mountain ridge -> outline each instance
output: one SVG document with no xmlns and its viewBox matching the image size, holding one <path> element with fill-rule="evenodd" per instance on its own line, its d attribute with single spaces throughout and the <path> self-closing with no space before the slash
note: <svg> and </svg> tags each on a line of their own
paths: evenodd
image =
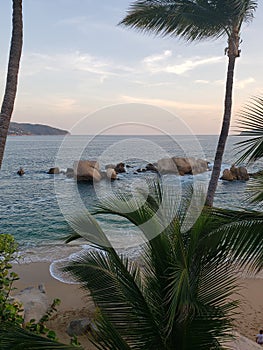
<svg viewBox="0 0 263 350">
<path fill-rule="evenodd" d="M 11 122 L 10 125 L 8 132 L 8 135 L 13 136 L 34 135 L 65 135 L 70 133 L 66 130 L 61 129 L 52 127 L 44 124 L 39 124 L 23 123 Z"/>
</svg>

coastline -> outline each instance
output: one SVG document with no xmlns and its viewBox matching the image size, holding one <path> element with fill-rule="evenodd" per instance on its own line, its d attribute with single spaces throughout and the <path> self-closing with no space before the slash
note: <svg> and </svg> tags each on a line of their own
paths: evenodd
<svg viewBox="0 0 263 350">
<path fill-rule="evenodd" d="M 88 316 L 92 316 L 95 310 L 94 305 L 86 290 L 82 290 L 79 284 L 69 284 L 61 282 L 52 277 L 49 270 L 50 263 L 46 262 L 36 262 L 24 264 L 13 264 L 13 270 L 18 274 L 20 278 L 14 285 L 18 291 L 31 286 L 37 287 L 40 284 L 44 284 L 50 304 L 54 298 L 58 298 L 62 301 L 58 308 L 58 313 L 52 317 L 48 324 L 50 328 L 55 330 L 60 341 L 69 344 L 70 338 L 66 333 L 66 329 L 69 322 L 73 320 L 83 318 Z M 263 328 L 263 300 L 262 296 L 263 284 L 263 278 L 241 278 L 240 281 L 241 288 L 238 296 L 241 300 L 239 308 L 239 314 L 236 319 L 236 327 L 235 331 L 239 333 L 236 340 L 231 345 L 233 349 L 246 350 L 249 348 L 251 350 L 260 348 L 255 343 L 255 337 L 259 329 Z M 78 338 L 84 348 L 88 350 L 94 350 L 95 348 L 87 339 L 84 335 Z"/>
</svg>

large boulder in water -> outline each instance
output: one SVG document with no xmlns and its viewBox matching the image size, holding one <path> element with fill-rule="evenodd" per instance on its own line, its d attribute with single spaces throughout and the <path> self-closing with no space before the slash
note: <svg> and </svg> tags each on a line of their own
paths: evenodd
<svg viewBox="0 0 263 350">
<path fill-rule="evenodd" d="M 78 181 L 90 181 L 99 182 L 101 179 L 100 168 L 98 162 L 94 161 L 84 160 L 74 161 L 74 167 L 73 165 L 74 172 L 74 176 L 77 180 Z"/>
<path fill-rule="evenodd" d="M 246 168 L 241 166 L 242 167 L 237 167 L 233 165 L 232 165 L 230 169 L 224 169 L 223 174 L 221 178 L 223 180 L 230 181 L 234 181 L 238 180 L 243 181 L 248 181 L 249 179 L 249 175 Z"/>
<path fill-rule="evenodd" d="M 190 174 L 193 175 L 197 174 L 202 173 L 208 170 L 208 162 L 204 160 L 200 159 L 191 158 L 177 157 L 174 157 L 170 158 L 165 158 L 158 160 L 157 164 L 157 168 L 160 173 L 165 174 L 178 174 L 182 176 L 186 174 Z"/>
<path fill-rule="evenodd" d="M 106 175 L 107 179 L 111 180 L 115 180 L 117 179 L 117 175 L 116 171 L 112 168 L 107 168 L 106 173 Z"/>
</svg>

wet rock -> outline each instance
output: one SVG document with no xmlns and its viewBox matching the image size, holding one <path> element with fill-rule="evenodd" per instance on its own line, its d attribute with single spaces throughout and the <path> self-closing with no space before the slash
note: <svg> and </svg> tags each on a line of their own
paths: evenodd
<svg viewBox="0 0 263 350">
<path fill-rule="evenodd" d="M 25 173 L 24 169 L 21 167 L 20 168 L 17 172 L 17 173 L 19 176 L 23 176 Z"/>
<path fill-rule="evenodd" d="M 151 163 L 150 163 L 146 165 L 146 169 L 147 171 L 158 172 L 158 170 L 156 166 L 158 164 L 155 165 Z"/>
<path fill-rule="evenodd" d="M 230 169 L 224 169 L 222 177 L 220 179 L 228 181 L 248 181 L 249 179 L 249 175 L 246 168 L 241 166 L 242 167 L 237 167 L 233 165 L 232 165 Z"/>
<path fill-rule="evenodd" d="M 60 173 L 60 169 L 57 167 L 53 167 L 52 169 L 51 167 L 47 173 L 50 174 L 59 174 Z"/>
<path fill-rule="evenodd" d="M 114 169 L 118 175 L 119 172 L 120 173 L 124 173 L 126 172 L 125 165 L 125 164 L 121 162 L 122 163 L 118 163 L 115 167 Z"/>
<path fill-rule="evenodd" d="M 66 171 L 65 175 L 70 178 L 74 177 L 74 169 L 72 168 L 67 168 Z"/>
<path fill-rule="evenodd" d="M 117 178 L 117 174 L 115 170 L 116 169 L 111 168 L 107 168 L 106 173 L 107 178 L 111 180 L 116 180 Z"/>
<path fill-rule="evenodd" d="M 94 161 L 85 160 L 81 160 L 79 161 L 75 161 L 73 166 L 74 172 L 74 176 L 77 180 L 78 181 L 90 181 L 99 182 L 101 179 L 100 168 L 98 162 Z"/>
<path fill-rule="evenodd" d="M 182 176 L 188 174 L 194 175 L 197 174 L 202 173 L 208 170 L 208 163 L 206 160 L 191 158 L 177 157 L 174 157 L 170 158 L 165 158 L 158 160 L 157 164 L 157 168 L 160 173 L 165 174 L 177 174 Z"/>
</svg>

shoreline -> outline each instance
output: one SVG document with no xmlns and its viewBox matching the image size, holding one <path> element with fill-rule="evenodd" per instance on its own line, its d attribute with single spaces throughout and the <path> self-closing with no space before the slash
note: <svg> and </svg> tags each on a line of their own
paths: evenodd
<svg viewBox="0 0 263 350">
<path fill-rule="evenodd" d="M 39 284 L 44 284 L 50 304 L 56 298 L 60 299 L 61 303 L 58 307 L 58 314 L 52 317 L 48 324 L 50 328 L 55 330 L 60 341 L 68 344 L 70 339 L 66 332 L 67 325 L 71 320 L 92 316 L 95 311 L 94 305 L 86 290 L 81 289 L 80 284 L 69 284 L 61 282 L 51 276 L 49 269 L 51 263 L 45 262 L 36 262 L 24 264 L 13 264 L 13 270 L 19 275 L 20 279 L 14 283 L 17 292 L 25 288 L 33 286 L 37 288 Z M 255 342 L 255 337 L 259 329 L 263 328 L 263 300 L 262 296 L 263 284 L 263 280 L 260 275 L 259 278 L 240 278 L 240 292 L 238 296 L 240 299 L 240 305 L 238 309 L 239 314 L 236 319 L 236 327 L 235 332 L 241 334 L 232 345 L 234 349 L 246 350 L 248 349 L 258 348 Z M 87 340 L 85 336 L 80 336 L 79 340 L 86 350 L 92 350 L 96 348 Z"/>
</svg>

